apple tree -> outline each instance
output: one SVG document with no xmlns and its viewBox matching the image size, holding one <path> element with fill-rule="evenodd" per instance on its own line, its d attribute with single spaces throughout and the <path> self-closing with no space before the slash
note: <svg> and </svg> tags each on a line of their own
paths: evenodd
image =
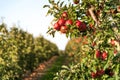
<svg viewBox="0 0 120 80">
<path fill-rule="evenodd" d="M 66 35 L 66 37 L 71 38 L 81 38 L 81 40 L 77 39 L 77 47 L 74 51 L 70 51 L 73 50 L 69 47 L 74 47 L 69 44 L 66 46 L 66 50 L 68 54 L 72 52 L 72 57 L 75 58 L 74 59 L 73 63 L 68 66 L 63 66 L 63 69 L 56 74 L 55 80 L 103 80 L 110 79 L 115 80 L 119 80 L 120 78 L 120 29 L 120 1 L 118 0 L 71 0 L 73 1 L 68 0 L 67 2 L 65 1 L 48 0 L 50 4 L 49 5 L 45 5 L 43 6 L 49 8 L 47 15 L 52 15 L 54 18 L 52 22 L 52 26 L 48 28 L 48 32 L 49 34 L 54 36 L 55 32 L 59 32 Z M 73 57 L 73 56 L 77 56 L 75 57 Z"/>
</svg>

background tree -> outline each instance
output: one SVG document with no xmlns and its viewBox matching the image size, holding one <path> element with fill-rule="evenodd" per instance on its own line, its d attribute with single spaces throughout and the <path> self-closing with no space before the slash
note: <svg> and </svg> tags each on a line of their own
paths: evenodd
<svg viewBox="0 0 120 80">
<path fill-rule="evenodd" d="M 58 54 L 58 50 L 57 46 L 53 43 L 47 40 L 42 36 L 35 37 L 31 34 L 15 26 L 11 27 L 13 28 L 8 29 L 5 23 L 1 23 L 3 24 L 0 24 L 0 80 L 22 80 L 26 73 L 31 72 L 37 67 L 38 67 L 39 63 L 43 62 L 43 61 L 47 60 L 53 56 L 57 54 Z"/>
</svg>

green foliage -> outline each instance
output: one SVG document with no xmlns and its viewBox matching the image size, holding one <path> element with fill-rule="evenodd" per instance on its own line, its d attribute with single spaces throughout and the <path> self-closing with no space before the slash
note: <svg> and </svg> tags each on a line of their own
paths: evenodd
<svg viewBox="0 0 120 80">
<path fill-rule="evenodd" d="M 54 80 L 52 79 L 56 76 L 54 75 L 57 71 L 61 70 L 61 66 L 63 65 L 65 60 L 66 60 L 66 57 L 62 55 L 63 56 L 59 56 L 55 62 L 51 65 L 52 66 L 47 69 L 49 70 L 47 70 L 45 75 L 40 78 L 42 80 L 49 80 L 47 79 L 52 80 Z"/>
<path fill-rule="evenodd" d="M 39 63 L 44 61 L 48 59 L 52 56 L 58 54 L 58 50 L 57 46 L 53 43 L 47 40 L 42 36 L 41 36 L 34 38 L 33 35 L 16 27 L 12 27 L 9 31 L 7 28 L 5 24 L 3 22 L 0 26 L 0 80 L 22 80 L 22 76 L 23 78 L 25 73 L 29 71 L 30 72 L 34 70 L 39 64 Z"/>
</svg>

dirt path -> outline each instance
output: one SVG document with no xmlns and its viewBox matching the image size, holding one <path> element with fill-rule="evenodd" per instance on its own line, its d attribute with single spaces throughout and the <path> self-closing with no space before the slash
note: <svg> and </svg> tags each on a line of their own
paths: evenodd
<svg viewBox="0 0 120 80">
<path fill-rule="evenodd" d="M 37 69 L 36 69 L 30 74 L 26 76 L 23 80 L 38 80 L 39 79 L 40 80 L 40 77 L 44 75 L 47 68 L 51 67 L 51 66 L 56 60 L 58 56 L 53 56 L 51 59 L 40 64 Z"/>
</svg>

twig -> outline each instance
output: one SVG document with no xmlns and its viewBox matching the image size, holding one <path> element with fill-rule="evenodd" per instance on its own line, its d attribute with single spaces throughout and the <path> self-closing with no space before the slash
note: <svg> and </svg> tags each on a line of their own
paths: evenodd
<svg viewBox="0 0 120 80">
<path fill-rule="evenodd" d="M 100 24 L 100 23 L 97 18 L 94 12 L 95 9 L 92 5 L 88 10 L 90 14 L 94 21 L 98 24 Z"/>
</svg>

